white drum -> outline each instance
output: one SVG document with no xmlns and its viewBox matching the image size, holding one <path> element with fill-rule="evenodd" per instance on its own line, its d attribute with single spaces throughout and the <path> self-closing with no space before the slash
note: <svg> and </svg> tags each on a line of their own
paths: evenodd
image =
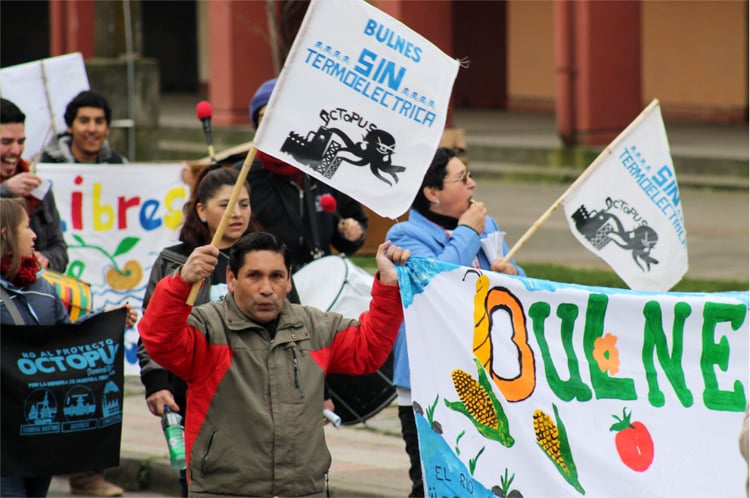
<svg viewBox="0 0 750 498">
<path fill-rule="evenodd" d="M 343 255 L 331 255 L 312 261 L 293 274 L 294 283 L 302 304 L 316 307 L 324 311 L 333 311 L 339 313 L 348 318 L 358 318 L 361 313 L 369 309 L 370 294 L 374 277 L 366 271 L 353 263 Z"/>
</svg>

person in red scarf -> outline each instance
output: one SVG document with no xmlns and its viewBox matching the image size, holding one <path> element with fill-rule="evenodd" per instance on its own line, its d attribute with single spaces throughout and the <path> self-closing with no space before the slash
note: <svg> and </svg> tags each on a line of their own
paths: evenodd
<svg viewBox="0 0 750 498">
<path fill-rule="evenodd" d="M 36 235 L 30 226 L 30 221 L 22 199 L 6 199 L 0 199 L 0 326 L 9 325 L 50 325 L 70 323 L 70 319 L 62 301 L 52 284 L 39 276 L 40 265 L 35 248 Z M 20 476 L 3 474 L 0 478 L 0 496 L 27 497 L 46 496 L 52 476 L 48 475 Z M 126 317 L 125 327 L 132 327 L 135 323 L 138 313 L 128 305 L 124 305 L 128 310 Z M 4 418 L 1 425 L 4 431 L 10 429 Z M 88 319 L 91 315 L 81 317 L 78 321 Z"/>
<path fill-rule="evenodd" d="M 67 245 L 64 240 L 59 215 L 51 188 L 40 199 L 31 192 L 42 184 L 42 179 L 30 171 L 28 162 L 22 159 L 25 143 L 25 114 L 12 102 L 6 99 L 0 99 L 0 197 L 20 197 L 24 200 L 31 228 L 36 233 L 36 257 L 41 267 L 64 273 L 68 263 Z"/>
<path fill-rule="evenodd" d="M 29 218 L 30 227 L 36 235 L 35 250 L 35 258 L 41 268 L 48 269 L 63 273 L 68 263 L 67 245 L 63 236 L 60 217 L 51 187 L 44 195 L 32 193 L 42 183 L 42 179 L 31 171 L 28 162 L 21 158 L 24 151 L 25 139 L 25 115 L 15 104 L 6 99 L 1 99 L 0 106 L 0 198 L 17 197 L 23 198 Z M 120 496 L 125 492 L 119 487 L 107 481 L 99 470 L 75 474 L 70 477 L 71 490 L 76 494 L 90 496 Z"/>
<path fill-rule="evenodd" d="M 264 230 L 278 236 L 289 249 L 292 273 L 318 257 L 331 253 L 331 247 L 344 254 L 353 254 L 364 244 L 368 220 L 366 213 L 358 202 L 322 182 L 303 174 L 300 170 L 289 164 L 257 150 L 254 162 L 248 174 L 248 178 L 253 190 L 251 198 L 252 209 Z M 265 82 L 259 87 L 251 100 L 249 108 L 253 126 L 257 129 L 265 114 L 267 105 L 276 83 L 276 78 Z M 325 212 L 320 200 L 326 196 L 335 198 L 337 209 L 333 212 Z M 294 290 L 291 296 L 292 302 L 299 302 Z M 242 163 L 237 163 L 234 167 L 240 170 Z"/>
</svg>

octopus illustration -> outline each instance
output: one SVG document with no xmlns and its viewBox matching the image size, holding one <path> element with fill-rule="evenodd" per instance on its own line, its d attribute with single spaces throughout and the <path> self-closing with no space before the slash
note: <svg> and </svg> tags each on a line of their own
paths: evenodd
<svg viewBox="0 0 750 498">
<path fill-rule="evenodd" d="M 337 150 L 336 157 L 355 166 L 369 166 L 374 176 L 392 186 L 391 180 L 383 176 L 383 173 L 390 175 L 395 183 L 399 183 L 397 174 L 407 170 L 404 166 L 393 165 L 391 156 L 395 151 L 395 138 L 389 133 L 380 129 L 375 129 L 368 131 L 360 142 L 356 143 L 340 130 L 335 128 L 328 128 L 331 132 L 336 134 L 345 146 Z"/>
<path fill-rule="evenodd" d="M 631 251 L 633 260 L 642 271 L 651 271 L 651 264 L 659 264 L 658 260 L 649 255 L 658 242 L 658 235 L 654 229 L 647 225 L 640 225 L 631 230 L 626 230 L 622 223 L 616 215 L 604 211 L 590 212 L 582 205 L 572 216 L 578 231 L 598 249 L 604 247 L 607 243 L 612 242 L 622 248 Z"/>
<path fill-rule="evenodd" d="M 623 240 L 621 242 L 610 236 L 612 242 L 616 244 L 623 249 L 632 251 L 632 258 L 641 270 L 650 272 L 651 264 L 658 264 L 658 260 L 650 256 L 650 252 L 655 246 L 658 240 L 658 235 L 652 228 L 646 225 L 639 226 L 627 232 L 619 221 L 615 216 L 614 220 L 619 228 L 618 236 Z M 639 260 L 643 261 L 645 268 L 641 264 Z"/>
</svg>

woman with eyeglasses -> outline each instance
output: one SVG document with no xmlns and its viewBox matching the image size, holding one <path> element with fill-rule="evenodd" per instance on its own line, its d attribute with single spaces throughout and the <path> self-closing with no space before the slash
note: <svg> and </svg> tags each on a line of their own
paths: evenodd
<svg viewBox="0 0 750 498">
<path fill-rule="evenodd" d="M 512 259 L 508 262 L 502 261 L 502 256 L 508 252 L 508 247 L 501 237 L 500 229 L 494 219 L 488 215 L 484 204 L 473 200 L 473 192 L 476 185 L 467 168 L 452 149 L 439 147 L 428 169 L 409 213 L 408 221 L 395 224 L 388 232 L 386 238 L 394 244 L 411 251 L 412 256 L 434 259 L 445 262 L 508 274 L 525 276 L 524 270 Z M 409 476 L 412 482 L 411 498 L 424 495 L 416 425 L 411 401 L 410 377 L 405 330 L 402 324 L 394 349 L 394 383 L 398 395 L 399 415 L 402 427 L 402 434 L 410 460 Z"/>
</svg>

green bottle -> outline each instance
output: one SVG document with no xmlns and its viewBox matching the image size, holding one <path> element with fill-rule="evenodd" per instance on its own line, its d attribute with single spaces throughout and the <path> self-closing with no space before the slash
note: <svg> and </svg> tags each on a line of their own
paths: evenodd
<svg viewBox="0 0 750 498">
<path fill-rule="evenodd" d="M 164 414 L 161 420 L 162 427 L 167 441 L 169 452 L 171 466 L 176 469 L 181 470 L 186 469 L 184 434 L 184 428 L 181 423 L 182 417 L 180 414 L 172 411 L 166 406 L 164 406 Z"/>
</svg>

